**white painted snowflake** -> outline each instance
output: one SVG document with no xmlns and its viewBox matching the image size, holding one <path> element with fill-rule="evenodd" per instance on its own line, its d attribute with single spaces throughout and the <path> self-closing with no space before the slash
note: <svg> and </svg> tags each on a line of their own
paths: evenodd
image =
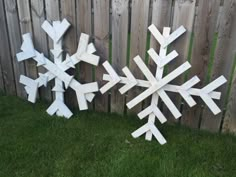
<svg viewBox="0 0 236 177">
<path fill-rule="evenodd" d="M 129 109 L 140 103 L 149 96 L 151 96 L 151 101 L 150 105 L 139 113 L 138 112 L 138 117 L 142 119 L 148 116 L 148 122 L 131 134 L 135 139 L 145 133 L 146 135 L 146 140 L 151 140 L 153 135 L 160 144 L 165 144 L 166 140 L 165 139 L 155 125 L 155 117 L 162 123 L 167 122 L 166 118 L 160 110 L 157 105 L 160 97 L 164 103 L 177 120 L 182 115 L 165 92 L 175 92 L 180 94 L 190 107 L 194 106 L 196 103 L 192 97 L 192 95 L 201 97 L 202 99 L 214 114 L 217 114 L 221 111 L 212 99 L 220 99 L 221 93 L 213 91 L 226 82 L 226 79 L 222 76 L 216 79 L 202 89 L 191 88 L 201 80 L 196 76 L 195 76 L 180 86 L 171 84 L 169 84 L 170 82 L 190 68 L 192 66 L 187 62 L 186 62 L 165 76 L 163 77 L 164 66 L 166 65 L 178 56 L 178 54 L 175 50 L 167 54 L 167 46 L 183 34 L 187 30 L 182 26 L 177 29 L 177 30 L 170 34 L 170 27 L 164 27 L 162 35 L 154 25 L 150 25 L 148 29 L 160 45 L 160 50 L 158 55 L 152 47 L 148 52 L 148 53 L 157 66 L 155 77 L 150 71 L 141 58 L 137 56 L 133 59 L 146 78 L 147 80 L 136 79 L 126 66 L 122 69 L 126 77 L 119 76 L 108 62 L 103 63 L 104 67 L 109 74 L 104 74 L 102 79 L 109 82 L 100 89 L 101 93 L 104 93 L 117 84 L 120 83 L 125 85 L 119 89 L 120 93 L 123 94 L 135 86 L 142 87 L 147 89 L 126 104 Z"/>
<path fill-rule="evenodd" d="M 99 62 L 99 57 L 93 54 L 96 51 L 94 46 L 91 42 L 89 45 L 89 37 L 87 34 L 81 33 L 80 39 L 76 53 L 71 56 L 70 57 L 68 53 L 65 60 L 63 60 L 62 51 L 62 37 L 69 27 L 71 25 L 65 18 L 62 22 L 58 21 L 54 21 L 51 25 L 48 21 L 44 21 L 42 25 L 43 30 L 46 32 L 53 41 L 53 45 L 54 47 L 51 51 L 54 57 L 54 63 L 45 57 L 43 53 L 38 52 L 34 47 L 31 37 L 29 33 L 23 35 L 23 43 L 21 47 L 22 52 L 17 54 L 17 58 L 18 62 L 32 58 L 37 62 L 37 66 L 42 66 L 49 72 L 43 73 L 45 74 L 40 73 L 38 78 L 34 80 L 27 77 L 23 75 L 20 76 L 20 83 L 25 84 L 25 89 L 28 95 L 28 101 L 35 103 L 37 95 L 38 88 L 42 86 L 46 87 L 48 82 L 54 79 L 55 81 L 55 87 L 51 90 L 55 92 L 55 99 L 54 101 L 47 110 L 48 114 L 52 115 L 56 113 L 59 116 L 63 116 L 69 119 L 72 115 L 72 113 L 69 109 L 64 103 L 64 88 L 71 87 L 75 91 L 77 98 L 78 103 L 80 110 L 88 109 L 87 101 L 91 102 L 95 96 L 93 92 L 97 92 L 99 90 L 97 82 L 94 82 L 86 84 L 81 84 L 65 71 L 71 68 L 75 68 L 75 65 L 81 61 L 97 66 Z"/>
</svg>

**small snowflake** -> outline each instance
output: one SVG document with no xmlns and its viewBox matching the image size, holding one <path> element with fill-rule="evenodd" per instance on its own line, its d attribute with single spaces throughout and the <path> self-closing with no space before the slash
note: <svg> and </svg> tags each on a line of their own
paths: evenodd
<svg viewBox="0 0 236 177">
<path fill-rule="evenodd" d="M 66 58 L 63 62 L 62 51 L 62 37 L 69 27 L 70 24 L 65 18 L 62 22 L 58 21 L 53 21 L 52 26 L 48 21 L 44 21 L 42 25 L 43 30 L 46 32 L 53 41 L 54 48 L 50 50 L 54 57 L 54 63 L 45 57 L 43 53 L 38 52 L 34 47 L 31 36 L 29 33 L 23 35 L 23 43 L 21 47 L 22 52 L 17 54 L 17 58 L 18 62 L 32 58 L 37 62 L 37 66 L 42 66 L 49 72 L 43 73 L 45 74 L 40 73 L 38 78 L 34 80 L 27 77 L 23 75 L 20 76 L 20 83 L 25 84 L 25 89 L 28 95 L 28 101 L 35 103 L 36 101 L 37 92 L 39 87 L 44 86 L 46 87 L 48 82 L 55 79 L 55 87 L 51 90 L 55 92 L 55 99 L 54 101 L 47 110 L 48 114 L 52 115 L 56 113 L 59 116 L 63 116 L 69 119 L 72 115 L 72 113 L 69 109 L 64 103 L 64 93 L 66 88 L 71 87 L 75 91 L 77 98 L 78 103 L 80 110 L 88 109 L 87 101 L 91 102 L 95 96 L 93 92 L 97 92 L 99 89 L 97 83 L 98 82 L 94 82 L 86 84 L 81 84 L 72 76 L 65 71 L 71 68 L 75 68 L 75 65 L 81 61 L 97 66 L 99 62 L 99 57 L 93 54 L 96 50 L 93 44 L 89 42 L 89 37 L 87 34 L 81 33 L 77 51 L 72 56 L 66 55 Z"/>
<path fill-rule="evenodd" d="M 154 25 L 150 25 L 148 29 L 160 45 L 160 50 L 158 55 L 153 48 L 148 50 L 148 53 L 157 66 L 155 77 L 151 72 L 140 57 L 141 56 L 137 56 L 133 59 L 146 78 L 147 80 L 136 79 L 126 66 L 122 69 L 126 77 L 119 76 L 108 62 L 102 63 L 108 74 L 103 74 L 103 80 L 107 81 L 109 82 L 100 89 L 101 93 L 104 93 L 117 84 L 120 83 L 125 85 L 119 89 L 120 93 L 123 94 L 135 86 L 142 87 L 147 89 L 126 104 L 129 109 L 140 103 L 149 96 L 151 96 L 151 104 L 137 115 L 141 119 L 148 117 L 148 122 L 144 125 L 132 133 L 133 138 L 137 138 L 146 132 L 146 140 L 151 140 L 153 134 L 160 144 L 165 144 L 166 140 L 165 139 L 155 125 L 155 117 L 162 123 L 167 122 L 166 118 L 157 105 L 160 97 L 164 103 L 176 119 L 182 116 L 180 112 L 165 92 L 175 92 L 180 94 L 190 107 L 191 107 L 197 104 L 192 97 L 192 95 L 201 97 L 202 99 L 214 114 L 217 114 L 221 111 L 212 99 L 220 99 L 221 93 L 213 91 L 226 82 L 226 79 L 222 76 L 216 79 L 202 89 L 191 88 L 201 80 L 196 75 L 180 86 L 171 84 L 169 83 L 191 67 L 190 63 L 186 62 L 167 75 L 163 77 L 164 66 L 166 65 L 178 56 L 178 54 L 175 50 L 167 54 L 167 46 L 183 34 L 187 30 L 182 26 L 177 29 L 177 30 L 170 34 L 170 27 L 164 27 L 162 35 Z"/>
</svg>

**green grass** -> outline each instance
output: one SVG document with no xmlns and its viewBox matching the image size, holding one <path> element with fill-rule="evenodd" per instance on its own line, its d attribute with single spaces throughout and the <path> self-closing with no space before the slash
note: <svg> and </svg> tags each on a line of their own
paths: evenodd
<svg viewBox="0 0 236 177">
<path fill-rule="evenodd" d="M 107 177 L 177 177 L 232 177 L 236 176 L 236 138 L 229 135 L 212 134 L 195 130 L 191 130 L 177 125 L 167 125 L 159 126 L 161 131 L 169 142 L 163 146 L 160 145 L 154 140 L 150 142 L 144 140 L 144 137 L 133 139 L 129 134 L 144 123 L 135 116 L 123 117 L 118 115 L 92 112 L 80 112 L 68 121 L 62 118 L 48 116 L 45 112 L 48 104 L 42 103 L 32 104 L 14 97 L 6 96 L 0 96 L 0 176 L 7 177 L 21 176 L 24 177 L 45 177 L 49 176 L 64 177 L 98 177 L 102 176 Z"/>
</svg>

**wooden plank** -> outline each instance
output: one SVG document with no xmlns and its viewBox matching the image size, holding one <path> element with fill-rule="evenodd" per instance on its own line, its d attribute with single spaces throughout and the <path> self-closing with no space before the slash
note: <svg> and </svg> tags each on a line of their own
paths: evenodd
<svg viewBox="0 0 236 177">
<path fill-rule="evenodd" d="M 213 67 L 211 75 L 211 80 L 213 80 L 223 74 L 228 81 L 229 84 L 230 75 L 232 70 L 232 68 L 235 55 L 236 37 L 236 12 L 235 14 L 236 8 L 236 2 L 233 0 L 227 0 L 229 1 L 224 1 L 224 5 L 222 11 L 219 21 L 219 28 L 217 45 L 215 53 L 215 59 L 214 57 Z M 212 114 L 212 113 L 206 105 L 205 107 L 202 116 L 201 129 L 210 130 L 208 131 L 216 132 L 220 130 L 220 128 L 222 117 L 222 112 L 216 116 Z M 222 110 L 224 109 L 224 105 L 227 98 L 226 99 L 227 94 L 228 84 L 224 84 L 226 85 L 221 86 L 219 90 L 220 91 L 222 92 L 221 100 L 218 103 L 219 108 Z"/>
<path fill-rule="evenodd" d="M 163 86 L 162 89 L 168 92 L 175 92 L 177 93 L 185 91 L 188 93 L 188 95 L 199 96 L 201 95 L 201 89 L 194 88 L 190 88 L 186 91 L 185 86 L 185 84 L 181 85 L 181 86 L 169 84 L 167 84 Z M 150 81 L 142 80 L 137 79 L 135 85 L 140 87 L 149 88 L 151 85 Z M 220 99 L 221 93 L 216 91 L 213 91 L 209 93 L 209 96 L 214 99 Z M 128 79 L 125 77 L 119 77 L 120 81 L 119 82 L 123 84 L 128 84 L 130 83 L 130 79 Z M 111 78 L 111 76 L 107 74 L 104 74 L 103 76 L 103 80 L 108 81 L 113 81 L 114 79 L 115 78 Z"/>
<path fill-rule="evenodd" d="M 192 78 L 196 74 L 201 81 L 195 86 L 202 89 L 207 74 L 210 57 L 210 51 L 212 48 L 214 37 L 216 24 L 220 5 L 220 0 L 213 0 L 211 1 L 199 1 L 197 11 L 194 28 L 193 30 L 194 34 L 193 47 L 191 59 L 191 64 L 192 66 L 189 73 L 188 78 Z M 198 128 L 200 119 L 200 115 L 202 111 L 202 105 L 199 98 L 195 98 L 197 104 L 192 109 L 186 104 L 184 104 L 182 116 L 181 123 L 188 126 L 192 128 Z"/>
<path fill-rule="evenodd" d="M 81 33 L 85 33 L 91 36 L 92 34 L 92 12 L 91 1 L 76 1 L 77 4 L 76 5 L 77 27 L 77 38 L 79 38 Z M 93 81 L 93 69 L 92 71 L 93 66 L 89 65 L 88 63 L 80 62 L 77 68 L 79 68 L 79 78 L 81 82 L 82 83 L 89 82 Z M 93 101 L 92 104 L 89 104 L 89 109 L 92 109 L 93 105 Z"/>
<path fill-rule="evenodd" d="M 112 0 L 112 65 L 113 67 L 119 75 L 123 75 L 122 68 L 126 65 L 127 53 L 127 48 L 128 28 L 128 9 L 129 1 L 127 0 Z M 115 112 L 121 114 L 125 113 L 124 112 L 125 102 L 125 95 L 121 95 L 118 91 L 118 90 L 120 86 L 115 86 L 117 87 L 113 87 L 111 94 L 111 112 Z"/>
<path fill-rule="evenodd" d="M 77 40 L 78 42 L 76 35 L 77 37 L 76 30 L 76 14 L 75 1 L 73 0 L 61 0 L 61 19 L 62 21 L 65 17 L 71 25 L 63 37 L 62 42 L 63 40 L 63 50 L 71 55 L 75 53 L 77 48 Z M 76 107 L 78 106 L 75 94 L 72 90 L 68 89 L 65 93 L 65 98 L 66 104 L 72 107 Z M 69 69 L 68 72 L 70 75 L 74 75 L 76 74 L 74 69 Z"/>
<path fill-rule="evenodd" d="M 171 24 L 172 11 L 172 7 L 173 1 L 171 0 L 153 0 L 152 3 L 152 13 L 149 14 L 153 15 L 151 17 L 151 23 L 156 26 L 158 30 L 162 33 L 163 29 L 163 27 L 169 27 Z M 150 40 L 150 48 L 153 48 L 156 52 L 159 51 L 160 47 L 160 45 L 151 33 Z M 156 65 L 153 60 L 149 57 L 148 64 L 149 67 L 153 74 L 156 70 Z M 149 106 L 150 104 L 150 100 L 146 100 L 144 106 L 145 107 Z M 160 104 L 160 100 L 158 104 L 159 106 Z"/>
<path fill-rule="evenodd" d="M 76 22 L 75 1 L 73 0 L 61 0 L 61 17 L 62 21 L 65 17 L 68 22 L 69 22 L 71 26 L 69 28 L 66 32 L 63 41 L 64 41 L 63 43 L 64 45 L 63 50 L 66 50 L 64 51 L 70 54 L 70 55 L 75 53 L 77 48 L 76 28 Z"/>
<path fill-rule="evenodd" d="M 110 78 L 111 78 L 111 81 L 108 82 L 100 88 L 100 91 L 103 95 L 106 92 L 118 83 L 119 83 L 120 79 L 119 76 L 109 63 L 108 61 L 107 61 L 103 63 L 103 67 L 105 68 L 107 73 L 108 73 Z"/>
<path fill-rule="evenodd" d="M 105 83 L 100 81 L 102 81 L 102 77 L 105 72 L 105 71 L 101 64 L 102 63 L 107 60 L 109 60 L 109 0 L 105 0 L 101 1 L 99 0 L 95 0 L 93 1 L 94 11 L 94 28 L 95 46 L 97 51 L 97 55 L 101 56 L 100 57 L 100 65 L 95 69 L 96 81 L 98 81 L 100 87 Z M 100 111 L 108 111 L 108 94 L 101 95 L 101 93 L 97 93 L 95 100 L 95 110 Z"/>
<path fill-rule="evenodd" d="M 130 45 L 130 56 L 129 63 L 131 72 L 133 73 L 136 78 L 143 78 L 143 76 L 140 71 L 139 69 L 133 60 L 134 57 L 138 55 L 144 60 L 145 60 L 146 48 L 146 43 L 148 28 L 148 17 L 149 5 L 150 1 L 148 0 L 142 1 L 138 0 L 134 0 L 132 1 L 131 18 L 131 24 Z M 138 88 L 133 88 L 132 91 L 128 92 L 127 98 L 127 102 L 129 101 L 139 94 L 141 90 Z M 139 113 L 142 108 L 142 104 L 139 104 L 131 110 L 126 111 L 129 113 Z"/>
<path fill-rule="evenodd" d="M 60 20 L 60 8 L 59 1 L 57 0 L 46 0 L 45 2 L 46 14 L 46 18 L 51 24 L 53 20 L 54 21 Z M 48 36 L 48 45 L 49 49 L 52 49 L 53 47 L 53 42 Z M 50 60 L 53 60 L 53 55 L 50 53 L 49 52 Z"/>
<path fill-rule="evenodd" d="M 159 95 L 156 93 L 155 92 L 152 96 L 151 101 L 151 105 L 156 106 L 158 106 L 158 100 L 160 106 Z M 161 67 L 157 67 L 155 71 L 155 77 L 158 78 L 158 79 L 163 77 L 164 70 L 163 66 L 161 69 Z M 163 48 L 160 44 L 159 49 L 160 58 L 161 57 L 165 57 L 167 52 L 167 48 Z M 168 27 L 164 27 L 163 30 L 163 37 L 169 37 L 170 32 L 170 28 Z M 155 123 L 155 114 L 150 114 L 148 117 L 148 122 L 152 122 Z M 152 138 L 152 132 L 150 131 L 148 131 L 145 136 L 145 139 L 150 141 Z M 155 31 L 158 31 L 155 26 Z M 149 29 L 151 28 L 150 26 Z M 151 33 L 153 34 L 152 31 Z M 156 38 L 155 35 L 154 37 Z"/>
<path fill-rule="evenodd" d="M 19 63 L 16 59 L 16 52 L 17 54 L 20 50 L 21 44 L 21 34 L 20 29 L 18 16 L 17 11 L 17 4 L 16 0 L 5 0 L 5 9 L 7 22 L 9 38 L 11 51 L 12 60 L 14 71 L 16 90 L 18 96 L 25 98 L 27 97 L 26 93 L 23 86 L 19 83 L 20 76 L 21 74 L 25 75 L 25 67 L 24 62 Z"/>
<path fill-rule="evenodd" d="M 67 108 L 68 109 L 64 104 L 64 99 L 65 101 L 64 94 L 64 88 L 63 83 L 60 79 L 56 77 L 55 80 L 55 84 L 54 89 L 56 86 L 55 93 L 55 103 L 56 101 L 56 100 L 60 100 L 62 104 L 62 106 L 63 104 L 65 108 L 64 108 L 60 109 L 57 110 L 56 113 L 57 116 L 63 116 L 63 114 L 66 118 L 66 112 L 71 112 L 69 111 L 64 111 L 67 109 L 64 109 Z M 57 66 L 62 63 L 63 59 L 62 52 L 62 39 L 60 38 L 58 42 L 54 36 L 53 42 L 54 41 L 53 51 L 55 51 L 53 55 L 54 55 L 54 62 Z M 59 25 L 63 24 L 59 21 L 53 21 L 53 23 L 51 27 L 51 29 L 54 29 L 55 33 L 54 35 L 57 36 L 59 36 L 59 31 L 56 30 L 61 29 L 63 30 L 62 36 L 67 29 L 69 25 L 68 23 L 66 24 L 64 28 Z"/>
<path fill-rule="evenodd" d="M 27 33 L 31 33 L 32 35 L 32 27 L 31 18 L 30 5 L 30 1 L 28 0 L 17 0 L 18 8 L 18 12 L 20 24 L 21 32 L 22 34 Z M 25 61 L 26 72 L 27 76 L 28 76 L 35 79 L 36 77 L 37 79 L 37 69 L 35 64 L 36 63 L 32 61 L 34 60 L 29 60 Z"/>
<path fill-rule="evenodd" d="M 77 31 L 79 37 L 80 35 L 80 33 L 86 33 L 90 35 L 92 34 L 92 27 L 91 20 L 92 12 L 91 1 L 76 1 L 77 5 L 76 4 L 77 8 L 76 10 L 77 14 Z"/>
<path fill-rule="evenodd" d="M 46 15 L 46 20 L 48 20 L 51 24 L 54 21 L 60 20 L 60 3 L 59 5 L 60 1 L 58 0 L 47 0 L 45 1 Z M 51 37 L 47 36 L 48 46 L 48 50 L 53 49 L 53 41 L 49 38 Z M 54 60 L 53 55 L 49 50 L 49 58 L 52 62 Z M 52 98 L 55 99 L 55 93 L 52 92 Z M 54 86 L 54 82 L 53 82 L 51 84 L 50 82 L 52 88 Z"/>
<path fill-rule="evenodd" d="M 236 134 L 236 103 L 236 73 L 235 71 L 233 81 L 230 90 L 231 90 L 230 95 L 228 100 L 228 104 L 226 113 L 225 115 L 223 124 L 222 129 L 223 132 L 229 132 L 235 134 Z"/>
<path fill-rule="evenodd" d="M 167 27 L 170 26 L 171 19 L 172 5 L 172 0 L 153 0 L 152 9 L 152 24 L 154 24 L 161 33 L 163 31 L 163 27 Z M 153 48 L 156 52 L 159 51 L 160 46 L 159 44 L 153 36 L 151 34 L 150 41 L 150 48 Z M 156 65 L 150 57 L 149 58 L 148 64 L 151 71 L 155 72 L 156 68 Z"/>
<path fill-rule="evenodd" d="M 1 68 L 2 70 L 2 74 L 5 90 L 6 93 L 9 94 L 15 95 L 16 93 L 15 83 L 13 67 L 12 66 L 11 54 L 8 36 L 7 30 L 6 17 L 4 11 L 4 6 L 3 1 L 0 1 L 0 25 L 1 23 L 0 32 L 0 39 L 5 42 L 0 42 L 0 54 L 1 66 L 5 66 Z"/>
<path fill-rule="evenodd" d="M 175 60 L 168 65 L 168 72 L 170 72 L 186 61 L 188 56 L 188 51 L 190 43 L 191 33 L 192 35 L 192 29 L 194 21 L 195 9 L 196 0 L 175 0 L 173 16 L 173 24 L 171 30 L 173 31 L 175 30 L 182 25 L 185 27 L 187 31 L 179 38 L 174 43 L 170 45 L 170 49 L 172 50 L 176 50 L 179 55 Z M 181 101 L 181 97 L 180 95 L 172 94 L 170 92 L 169 96 L 176 106 L 176 107 L 180 109 Z M 167 111 L 167 108 L 164 104 L 163 109 L 163 110 L 167 118 L 170 122 L 176 122 L 177 120 L 171 115 L 169 111 Z M 184 80 L 184 74 L 180 76 L 171 83 L 173 83 L 178 85 L 182 85 Z"/>
<path fill-rule="evenodd" d="M 33 34 L 34 45 L 35 49 L 36 49 L 41 52 L 44 53 L 45 56 L 48 56 L 48 48 L 47 35 L 41 27 L 45 19 L 44 6 L 44 1 L 42 0 L 31 0 L 31 13 L 32 19 L 33 31 L 32 36 Z M 51 88 L 52 84 L 47 84 L 47 87 L 41 87 L 39 90 L 40 98 L 49 101 L 53 100 L 52 99 L 52 95 Z M 46 69 L 41 66 L 38 67 L 38 72 L 41 73 L 45 73 L 46 71 Z"/>
<path fill-rule="evenodd" d="M 76 13 L 77 15 L 77 35 L 79 39 L 79 37 L 81 33 L 85 33 L 91 36 L 92 34 L 92 19 L 91 14 L 92 12 L 91 1 L 76 1 L 77 5 Z M 92 66 L 91 66 L 86 63 L 81 62 L 79 65 L 79 76 L 80 80 L 83 84 L 85 82 L 89 82 L 93 81 L 92 68 Z"/>
</svg>

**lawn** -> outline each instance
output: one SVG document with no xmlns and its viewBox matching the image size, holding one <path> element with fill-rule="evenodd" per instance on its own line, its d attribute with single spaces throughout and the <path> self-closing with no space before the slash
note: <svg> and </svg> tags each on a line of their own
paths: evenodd
<svg viewBox="0 0 236 177">
<path fill-rule="evenodd" d="M 130 134 L 144 123 L 135 116 L 121 116 L 114 114 L 108 114 L 84 111 L 77 113 L 69 120 L 62 118 L 48 116 L 45 111 L 48 105 L 47 103 L 38 103 L 34 105 L 18 98 L 2 95 L 0 98 L 0 177 L 12 177 L 16 176 L 29 177 L 45 177 L 49 176 L 62 177 L 98 177 L 102 176 L 107 177 L 193 177 L 232 177 L 236 176 L 236 137 L 228 135 L 213 134 L 190 129 L 176 125 L 167 125 L 159 126 L 161 131 L 167 139 L 168 143 L 162 146 L 158 144 L 156 140 L 150 142 L 145 141 L 143 137 L 137 139 L 133 139 Z"/>
</svg>

